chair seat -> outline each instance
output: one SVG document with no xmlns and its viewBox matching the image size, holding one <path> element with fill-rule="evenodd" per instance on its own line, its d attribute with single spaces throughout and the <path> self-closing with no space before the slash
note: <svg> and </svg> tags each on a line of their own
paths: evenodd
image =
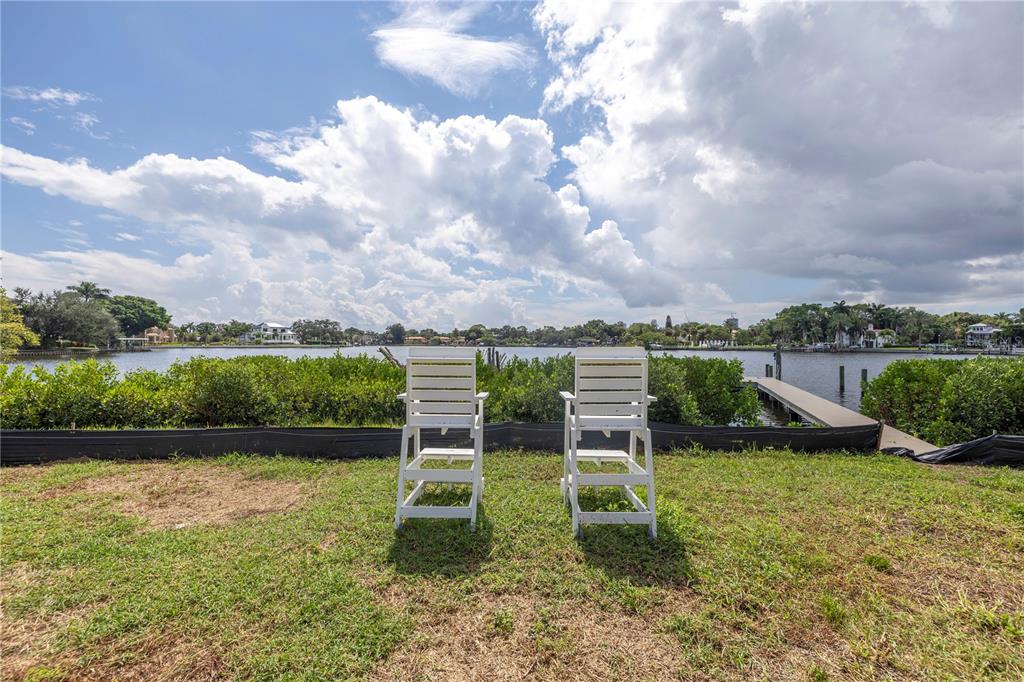
<svg viewBox="0 0 1024 682">
<path fill-rule="evenodd" d="M 407 425 L 411 427 L 422 427 L 471 429 L 475 427 L 475 415 L 427 414 L 413 414 L 408 417 Z"/>
<path fill-rule="evenodd" d="M 646 425 L 642 417 L 589 416 L 580 416 L 576 418 L 576 427 L 580 430 L 599 430 L 616 431 L 645 429 Z"/>
</svg>

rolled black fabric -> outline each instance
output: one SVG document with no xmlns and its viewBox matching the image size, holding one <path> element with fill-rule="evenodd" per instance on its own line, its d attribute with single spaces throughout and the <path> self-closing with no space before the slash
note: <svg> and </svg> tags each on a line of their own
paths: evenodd
<svg viewBox="0 0 1024 682">
<path fill-rule="evenodd" d="M 964 464 L 998 466 L 1024 467 L 1024 436 L 994 434 L 989 436 L 962 443 L 955 444 L 917 455 L 909 451 L 893 452 L 893 454 L 900 454 L 911 457 L 917 461 L 930 464 Z"/>
</svg>

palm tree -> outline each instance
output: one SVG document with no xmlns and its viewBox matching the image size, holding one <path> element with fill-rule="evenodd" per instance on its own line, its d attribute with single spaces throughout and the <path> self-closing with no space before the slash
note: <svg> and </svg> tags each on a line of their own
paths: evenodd
<svg viewBox="0 0 1024 682">
<path fill-rule="evenodd" d="M 67 286 L 66 289 L 79 294 L 84 301 L 97 300 L 108 299 L 110 294 L 110 289 L 99 287 L 95 282 L 83 281 L 76 285 Z"/>
<path fill-rule="evenodd" d="M 885 328 L 885 321 L 888 316 L 889 310 L 885 304 L 877 303 L 869 303 L 867 309 L 871 323 L 877 328 Z"/>
<path fill-rule="evenodd" d="M 828 311 L 828 329 L 834 333 L 835 344 L 839 345 L 840 338 L 847 330 L 850 320 L 850 308 L 844 299 L 839 301 L 834 301 L 832 306 Z"/>
</svg>

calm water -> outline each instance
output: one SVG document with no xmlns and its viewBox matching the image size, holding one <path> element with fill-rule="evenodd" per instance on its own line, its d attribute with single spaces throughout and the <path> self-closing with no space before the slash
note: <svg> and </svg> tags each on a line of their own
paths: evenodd
<svg viewBox="0 0 1024 682">
<path fill-rule="evenodd" d="M 783 355 L 783 380 L 825 398 L 855 409 L 859 406 L 861 369 L 867 369 L 869 378 L 875 377 L 893 360 L 916 357 L 951 358 L 968 356 L 897 353 L 814 353 L 788 352 Z M 281 355 L 294 358 L 331 356 L 337 353 L 346 356 L 366 355 L 381 358 L 374 347 L 319 348 L 315 347 L 290 348 L 255 347 L 167 348 L 144 352 L 107 355 L 101 358 L 112 361 L 121 372 L 142 368 L 161 371 L 167 369 L 173 362 L 199 356 L 228 358 L 240 355 Z M 737 358 L 742 361 L 747 375 L 764 376 L 765 364 L 773 364 L 772 351 L 663 351 L 669 355 L 730 358 Z M 508 354 L 528 358 L 554 356 L 573 352 L 571 348 L 509 347 L 497 349 Z M 408 355 L 408 346 L 395 346 L 390 349 L 397 359 L 404 361 Z M 839 393 L 838 368 L 844 364 L 846 375 L 846 391 Z M 35 361 L 51 370 L 61 360 L 52 359 Z"/>
</svg>

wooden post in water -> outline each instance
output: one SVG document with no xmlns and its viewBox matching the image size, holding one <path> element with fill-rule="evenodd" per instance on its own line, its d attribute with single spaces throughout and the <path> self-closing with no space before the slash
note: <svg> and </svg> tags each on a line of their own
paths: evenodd
<svg viewBox="0 0 1024 682">
<path fill-rule="evenodd" d="M 765 367 L 765 376 L 768 378 L 772 378 L 773 374 L 772 369 L 772 365 L 770 364 L 766 364 Z"/>
<path fill-rule="evenodd" d="M 775 373 L 775 378 L 781 381 L 782 379 L 782 352 L 781 343 L 777 343 L 774 353 Z"/>
<path fill-rule="evenodd" d="M 868 371 L 866 368 L 862 368 L 861 373 L 861 382 L 862 386 L 867 383 L 868 379 Z"/>
<path fill-rule="evenodd" d="M 843 365 L 839 365 L 839 392 L 842 393 L 845 391 L 845 368 Z"/>
</svg>

